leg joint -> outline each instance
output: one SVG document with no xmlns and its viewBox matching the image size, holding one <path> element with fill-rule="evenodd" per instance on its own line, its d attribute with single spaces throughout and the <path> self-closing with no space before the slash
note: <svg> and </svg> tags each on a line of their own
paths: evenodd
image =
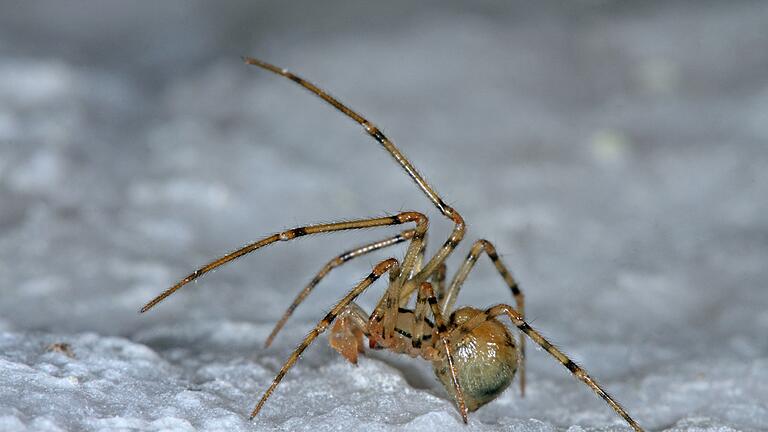
<svg viewBox="0 0 768 432">
<path fill-rule="evenodd" d="M 390 258 L 383 261 L 378 264 L 373 270 L 369 276 L 369 278 L 376 279 L 394 267 L 398 266 L 398 261 L 394 258 Z"/>
<path fill-rule="evenodd" d="M 402 223 L 415 222 L 417 225 L 417 227 L 422 226 L 426 227 L 428 223 L 428 218 L 423 214 L 418 212 L 411 211 L 407 212 L 401 213 L 395 217 L 398 223 Z"/>
</svg>

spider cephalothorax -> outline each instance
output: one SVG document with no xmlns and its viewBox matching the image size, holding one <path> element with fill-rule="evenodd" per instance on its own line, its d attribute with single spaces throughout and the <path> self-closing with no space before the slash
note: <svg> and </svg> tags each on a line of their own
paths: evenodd
<svg viewBox="0 0 768 432">
<path fill-rule="evenodd" d="M 425 252 L 428 221 L 426 216 L 417 212 L 405 212 L 391 216 L 300 227 L 269 236 L 234 251 L 201 267 L 147 303 L 140 311 L 145 312 L 185 285 L 217 267 L 270 244 L 320 233 L 414 224 L 396 235 L 347 251 L 328 262 L 294 300 L 265 342 L 269 345 L 295 309 L 332 269 L 354 258 L 394 245 L 407 242 L 408 246 L 402 261 L 392 258 L 379 262 L 369 274 L 338 302 L 305 338 L 288 359 L 251 413 L 251 418 L 257 415 L 266 401 L 305 349 L 333 323 L 330 334 L 330 345 L 351 362 L 356 363 L 368 340 L 368 346 L 422 358 L 432 363 L 437 376 L 455 402 L 464 422 L 468 422 L 468 413 L 493 400 L 511 384 L 517 370 L 520 377 L 520 391 L 525 392 L 525 336 L 533 340 L 603 399 L 636 431 L 642 430 L 623 408 L 600 387 L 589 375 L 527 324 L 524 318 L 524 297 L 517 283 L 496 253 L 494 246 L 486 240 L 477 240 L 449 285 L 445 284 L 445 260 L 463 239 L 466 227 L 463 219 L 457 211 L 445 203 L 408 160 L 376 126 L 313 84 L 288 71 L 254 58 L 245 58 L 244 61 L 290 79 L 321 98 L 361 125 L 400 165 L 443 215 L 455 225 L 450 236 L 431 258 L 426 259 Z M 452 312 L 456 298 L 471 269 L 482 254 L 488 256 L 510 290 L 517 306 L 502 304 L 485 309 L 462 308 Z M 389 275 L 389 284 L 382 298 L 369 315 L 354 300 L 384 274 Z M 496 317 L 506 316 L 521 333 L 517 344 L 508 329 Z"/>
</svg>

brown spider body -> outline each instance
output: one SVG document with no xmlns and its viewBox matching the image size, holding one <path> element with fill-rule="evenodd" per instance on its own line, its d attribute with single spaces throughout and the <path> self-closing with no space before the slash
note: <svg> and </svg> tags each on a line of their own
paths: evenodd
<svg viewBox="0 0 768 432">
<path fill-rule="evenodd" d="M 458 381 L 461 386 L 467 409 L 472 412 L 494 399 L 511 384 L 517 370 L 521 357 L 514 337 L 502 323 L 495 319 L 489 319 L 451 343 L 451 348 Z M 353 364 L 357 364 L 358 354 L 364 351 L 363 337 L 369 337 L 369 349 L 386 349 L 394 352 L 422 358 L 432 363 L 434 372 L 449 394 L 455 399 L 456 395 L 447 359 L 435 344 L 438 339 L 433 323 L 425 318 L 421 324 L 429 328 L 428 333 L 424 334 L 416 347 L 413 343 L 413 335 L 417 324 L 413 311 L 400 307 L 394 335 L 390 339 L 376 340 L 369 336 L 377 330 L 372 331 L 364 320 L 353 318 L 361 309 L 355 305 L 353 309 L 348 309 L 337 317 L 329 333 L 329 344 Z M 482 312 L 478 309 L 466 307 L 454 311 L 447 324 L 447 328 L 457 328 Z"/>
<path fill-rule="evenodd" d="M 432 363 L 436 375 L 456 404 L 464 422 L 468 422 L 468 413 L 493 400 L 510 385 L 517 371 L 522 395 L 525 388 L 525 337 L 529 338 L 550 354 L 578 379 L 588 386 L 636 431 L 643 431 L 623 408 L 598 385 L 588 374 L 525 322 L 524 296 L 513 276 L 499 258 L 493 245 L 486 240 L 477 240 L 449 285 L 445 284 L 446 260 L 463 239 L 466 229 L 464 220 L 457 210 L 446 204 L 395 145 L 372 123 L 313 84 L 288 71 L 257 59 L 245 58 L 245 62 L 290 79 L 324 100 L 355 121 L 391 155 L 435 206 L 454 226 L 449 237 L 431 258 L 425 258 L 428 219 L 423 213 L 405 212 L 390 216 L 300 227 L 268 236 L 221 257 L 201 267 L 147 303 L 140 311 L 145 312 L 193 280 L 224 264 L 277 242 L 287 242 L 300 237 L 322 233 L 414 224 L 398 234 L 348 251 L 329 261 L 299 294 L 273 329 L 265 344 L 270 344 L 295 309 L 330 271 L 356 257 L 404 242 L 409 244 L 402 260 L 392 258 L 379 262 L 371 272 L 339 301 L 302 341 L 285 363 L 251 413 L 251 418 L 255 417 L 286 374 L 304 351 L 318 336 L 330 327 L 330 345 L 352 363 L 356 363 L 367 338 L 369 349 L 384 349 L 421 358 Z M 500 304 L 484 310 L 468 307 L 452 310 L 459 292 L 478 259 L 483 254 L 487 255 L 511 292 L 516 307 Z M 384 295 L 370 314 L 355 303 L 356 298 L 387 272 L 390 280 Z M 521 333 L 519 343 L 499 318 L 505 315 Z"/>
</svg>

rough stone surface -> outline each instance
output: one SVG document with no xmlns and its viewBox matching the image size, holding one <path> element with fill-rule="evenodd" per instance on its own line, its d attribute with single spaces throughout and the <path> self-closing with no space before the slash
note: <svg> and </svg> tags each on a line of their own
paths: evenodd
<svg viewBox="0 0 768 432">
<path fill-rule="evenodd" d="M 379 260 L 404 254 L 401 248 L 359 259 L 332 273 L 298 311 L 274 346 L 262 349 L 265 336 L 301 287 L 334 254 L 395 231 L 385 230 L 322 236 L 264 249 L 192 284 L 144 316 L 136 312 L 143 303 L 199 265 L 249 241 L 301 224 L 374 216 L 413 208 L 431 216 L 431 251 L 451 229 L 389 158 L 355 124 L 285 80 L 240 63 L 238 55 L 256 55 L 308 77 L 377 122 L 469 223 L 467 238 L 448 265 L 454 270 L 475 238 L 492 240 L 526 291 L 529 321 L 590 372 L 650 431 L 758 431 L 768 429 L 768 198 L 768 8 L 764 2 L 543 2 L 536 5 L 499 2 L 381 3 L 312 2 L 287 9 L 261 2 L 176 2 L 155 5 L 109 2 L 90 3 L 25 2 L 2 9 L 0 36 L 0 431 L 334 430 L 598 431 L 627 429 L 621 419 L 543 351 L 530 345 L 528 392 L 524 399 L 513 389 L 472 415 L 466 428 L 425 362 L 378 352 L 367 355 L 354 368 L 319 340 L 290 372 L 258 418 L 249 422 L 248 413 L 295 345 L 341 296 Z M 513 300 L 484 257 L 458 301 L 482 307 Z M 380 283 L 360 300 L 369 309 L 383 292 Z"/>
</svg>

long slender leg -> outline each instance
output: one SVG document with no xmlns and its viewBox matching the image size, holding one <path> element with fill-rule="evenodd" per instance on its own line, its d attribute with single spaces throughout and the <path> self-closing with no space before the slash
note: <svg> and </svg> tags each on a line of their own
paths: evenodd
<svg viewBox="0 0 768 432">
<path fill-rule="evenodd" d="M 243 57 L 243 61 L 248 64 L 257 66 L 291 80 L 322 99 L 362 126 L 376 141 L 380 143 L 401 166 L 422 191 L 441 212 L 444 216 L 453 221 L 455 225 L 452 234 L 443 246 L 413 279 L 413 284 L 406 284 L 402 291 L 402 295 L 409 295 L 414 290 L 418 289 L 419 284 L 424 281 L 443 263 L 463 237 L 465 229 L 464 220 L 457 211 L 447 204 L 443 200 L 395 145 L 372 123 L 314 84 L 284 69 L 255 58 Z M 407 254 L 402 267 L 403 273 L 408 274 L 412 264 L 408 263 L 409 254 Z"/>
<path fill-rule="evenodd" d="M 450 347 L 449 333 L 430 283 L 426 282 L 421 284 L 419 292 L 419 298 L 425 298 L 431 309 L 434 316 L 436 329 L 437 337 L 443 346 L 448 363 L 456 395 L 456 401 L 464 423 L 468 423 L 468 410 L 464 398 L 462 388 L 458 380 L 453 358 Z"/>
<path fill-rule="evenodd" d="M 401 293 L 399 301 L 399 307 L 406 308 L 410 300 L 411 296 L 415 291 L 408 288 L 415 285 L 407 282 L 420 272 L 423 267 L 428 240 L 428 236 L 426 233 L 421 244 L 421 248 L 418 253 L 415 261 L 407 277 L 403 274 L 404 279 L 403 280 L 406 284 L 406 291 Z"/>
<path fill-rule="evenodd" d="M 249 57 L 243 57 L 243 61 L 248 64 L 257 66 L 276 74 L 285 77 L 298 84 L 322 99 L 362 126 L 368 134 L 381 144 L 400 165 L 437 208 L 448 218 L 454 220 L 454 215 L 458 213 L 443 201 L 442 199 L 426 181 L 416 169 L 391 141 L 371 122 L 339 101 L 324 90 L 287 70 L 273 65 L 258 59 Z"/>
<path fill-rule="evenodd" d="M 390 284 L 394 281 L 399 273 L 397 260 L 392 258 L 383 261 L 376 265 L 371 273 L 334 306 L 333 308 L 317 325 L 305 338 L 290 356 L 253 410 L 250 417 L 252 418 L 256 416 L 262 408 L 264 404 L 290 368 L 295 364 L 299 357 L 303 352 L 334 320 L 341 312 L 375 281 L 385 273 L 390 271 Z"/>
<path fill-rule="evenodd" d="M 428 234 L 425 235 L 421 243 L 421 247 L 418 253 L 411 269 L 407 276 L 403 274 L 403 280 L 405 284 L 405 290 L 400 292 L 399 307 L 407 307 L 411 297 L 415 291 L 412 287 L 417 286 L 412 283 L 407 282 L 420 272 L 424 264 L 425 254 L 428 241 Z"/>
<path fill-rule="evenodd" d="M 140 311 L 142 313 L 147 311 L 188 283 L 208 272 L 222 265 L 275 242 L 292 240 L 306 235 L 346 230 L 361 229 L 415 222 L 416 226 L 413 240 L 421 239 L 428 229 L 428 220 L 423 214 L 415 212 L 404 212 L 395 216 L 387 217 L 366 219 L 336 223 L 314 225 L 296 228 L 275 234 L 247 245 L 209 263 L 198 269 L 147 303 Z M 414 257 L 416 253 L 411 253 Z"/>
<path fill-rule="evenodd" d="M 443 314 L 448 314 L 448 311 L 452 311 L 459 292 L 462 286 L 481 254 L 485 252 L 488 256 L 510 289 L 515 300 L 518 313 L 524 318 L 525 314 L 524 296 L 513 276 L 500 259 L 493 244 L 486 240 L 482 239 L 474 243 L 469 253 L 464 262 L 453 278 L 445 297 L 440 304 Z M 525 371 L 525 338 L 521 333 L 519 346 L 520 356 L 519 374 L 520 380 L 520 390 L 523 397 L 525 393 L 526 378 Z"/>
<path fill-rule="evenodd" d="M 398 244 L 410 239 L 414 236 L 415 230 L 411 229 L 402 232 L 395 236 L 344 252 L 328 262 L 305 287 L 297 296 L 274 327 L 271 333 L 266 340 L 265 347 L 269 347 L 278 333 L 294 311 L 298 306 L 310 293 L 321 280 L 335 268 L 353 259 L 374 251 Z"/>
<path fill-rule="evenodd" d="M 421 348 L 422 342 L 426 333 L 431 333 L 433 326 L 428 321 L 427 314 L 430 309 L 429 297 L 426 290 L 420 290 L 418 295 L 414 312 L 414 316 L 413 327 L 411 331 L 412 339 L 411 337 L 412 347 L 417 349 Z M 442 265 L 442 270 L 434 275 L 434 278 L 438 284 L 442 284 L 444 282 L 445 270 L 445 265 Z M 439 304 L 440 293 L 437 293 L 438 303 Z"/>
<path fill-rule="evenodd" d="M 485 321 L 501 315 L 507 315 L 515 326 L 554 357 L 575 376 L 593 390 L 599 396 L 636 431 L 640 432 L 644 430 L 630 416 L 622 406 L 616 401 L 592 378 L 581 367 L 577 365 L 561 351 L 554 346 L 524 320 L 523 316 L 508 305 L 501 304 L 490 308 L 467 321 L 451 331 L 451 339 L 460 338 Z"/>
<path fill-rule="evenodd" d="M 382 317 L 382 331 L 381 333 L 384 340 L 390 339 L 394 337 L 395 330 L 397 323 L 397 315 L 399 304 L 400 292 L 402 285 L 403 274 L 410 271 L 401 267 L 399 276 L 395 276 L 386 291 L 385 295 L 383 296 L 384 302 L 384 314 Z M 368 338 L 375 340 L 375 335 L 373 338 Z"/>
<path fill-rule="evenodd" d="M 421 247 L 417 255 L 417 257 L 410 274 L 407 277 L 410 278 L 420 271 L 423 266 L 427 244 L 428 244 L 428 234 L 425 235 L 421 244 Z"/>
</svg>

